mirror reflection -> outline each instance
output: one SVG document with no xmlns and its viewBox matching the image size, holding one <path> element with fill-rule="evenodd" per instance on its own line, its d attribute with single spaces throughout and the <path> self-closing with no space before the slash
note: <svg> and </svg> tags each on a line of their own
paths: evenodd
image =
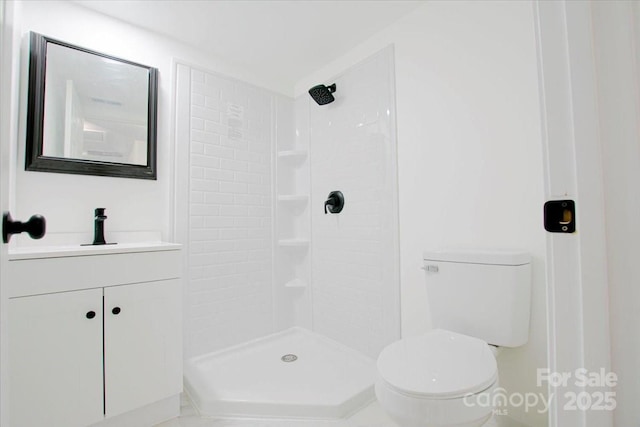
<svg viewBox="0 0 640 427">
<path fill-rule="evenodd" d="M 147 161 L 147 103 L 148 73 L 146 69 L 50 43 L 47 50 L 46 69 L 43 150 L 45 156 L 145 165 Z"/>
<path fill-rule="evenodd" d="M 30 74 L 26 170 L 155 179 L 155 145 L 157 69 L 102 54 L 54 40 L 38 34 L 31 33 Z"/>
</svg>

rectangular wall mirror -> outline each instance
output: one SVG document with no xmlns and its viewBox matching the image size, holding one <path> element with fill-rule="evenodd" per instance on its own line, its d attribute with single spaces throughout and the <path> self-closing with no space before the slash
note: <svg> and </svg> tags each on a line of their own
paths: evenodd
<svg viewBox="0 0 640 427">
<path fill-rule="evenodd" d="M 156 179 L 157 69 L 96 52 L 46 37 L 32 32 L 30 36 L 30 56 L 26 156 L 25 170 L 148 179 Z"/>
</svg>

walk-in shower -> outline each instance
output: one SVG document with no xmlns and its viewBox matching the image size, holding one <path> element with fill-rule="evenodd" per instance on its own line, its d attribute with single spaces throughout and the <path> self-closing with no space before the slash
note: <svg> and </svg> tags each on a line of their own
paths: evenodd
<svg viewBox="0 0 640 427">
<path fill-rule="evenodd" d="M 336 83 L 317 91 L 314 101 L 326 102 L 340 86 L 341 100 L 330 108 L 318 108 L 305 92 L 294 100 L 219 75 L 178 64 L 177 102 L 191 112 L 177 119 L 177 136 L 189 141 L 178 158 L 178 171 L 185 186 L 177 203 L 189 228 L 181 232 L 189 247 L 185 316 L 185 390 L 201 414 L 216 417 L 342 418 L 360 409 L 374 399 L 375 359 L 382 348 L 400 337 L 395 114 L 392 47 L 376 54 L 334 78 Z M 347 201 L 339 215 L 324 214 L 328 194 L 339 189 Z"/>
<path fill-rule="evenodd" d="M 195 407 L 201 414 L 221 417 L 284 418 L 345 418 L 375 399 L 370 381 L 375 374 L 375 363 L 371 359 L 348 347 L 305 329 L 293 328 L 263 338 L 189 360 L 185 368 L 185 387 Z M 282 350 L 290 352 L 282 356 Z"/>
</svg>

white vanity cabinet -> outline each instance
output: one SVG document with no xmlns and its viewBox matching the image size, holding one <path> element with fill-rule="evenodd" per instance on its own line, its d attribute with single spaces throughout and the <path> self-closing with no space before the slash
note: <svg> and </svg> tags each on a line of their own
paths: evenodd
<svg viewBox="0 0 640 427">
<path fill-rule="evenodd" d="M 25 297 L 9 300 L 9 345 L 10 363 L 9 367 L 10 395 L 10 426 L 85 426 L 101 420 L 104 416 L 103 407 L 103 390 L 102 289 L 87 290 Z M 85 316 L 90 312 L 95 313 L 95 318 L 89 319 Z"/>
<path fill-rule="evenodd" d="M 104 327 L 105 399 L 106 416 L 114 416 L 182 391 L 182 343 L 181 336 L 182 317 L 181 312 L 182 292 L 179 280 L 165 281 L 104 288 L 104 304 L 105 310 Z"/>
<path fill-rule="evenodd" d="M 163 245 L 150 250 L 126 252 L 127 247 L 59 257 L 27 257 L 16 254 L 9 262 L 11 283 L 8 320 L 9 338 L 9 377 L 10 426 L 23 427 L 84 427 L 179 394 L 182 390 L 182 312 L 181 259 L 179 245 Z M 49 292 L 41 292 L 48 287 Z"/>
</svg>

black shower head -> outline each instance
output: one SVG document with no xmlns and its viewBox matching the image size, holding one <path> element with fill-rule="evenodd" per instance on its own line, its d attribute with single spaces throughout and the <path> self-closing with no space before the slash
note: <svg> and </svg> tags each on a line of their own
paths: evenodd
<svg viewBox="0 0 640 427">
<path fill-rule="evenodd" d="M 335 99 L 332 93 L 336 92 L 336 85 L 335 83 L 329 86 L 321 85 L 315 86 L 310 89 L 309 93 L 314 100 L 320 105 L 324 105 L 333 102 Z"/>
</svg>

